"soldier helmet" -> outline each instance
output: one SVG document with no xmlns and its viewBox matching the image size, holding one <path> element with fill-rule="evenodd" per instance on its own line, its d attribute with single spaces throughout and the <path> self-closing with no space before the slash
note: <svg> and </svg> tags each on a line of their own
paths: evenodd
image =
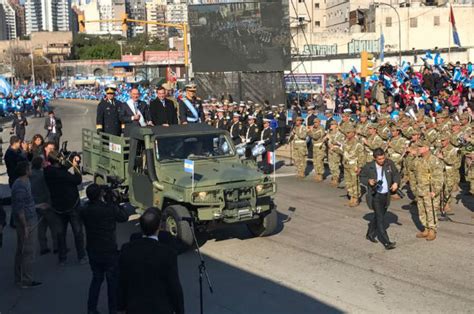
<svg viewBox="0 0 474 314">
<path fill-rule="evenodd" d="M 417 147 L 429 147 L 432 145 L 426 140 L 420 140 L 416 142 Z"/>
<path fill-rule="evenodd" d="M 352 114 L 352 110 L 350 109 L 344 109 L 343 114 L 343 115 L 348 116 Z"/>
<path fill-rule="evenodd" d="M 249 120 L 254 120 L 257 118 L 255 116 L 251 115 L 250 115 L 246 118 Z"/>
<path fill-rule="evenodd" d="M 239 117 L 242 116 L 238 113 L 233 113 L 233 117 L 236 118 L 234 117 Z"/>
<path fill-rule="evenodd" d="M 296 120 L 297 121 L 303 121 L 305 120 L 301 117 L 297 117 Z"/>
<path fill-rule="evenodd" d="M 271 120 L 266 118 L 264 118 L 263 121 L 264 125 L 266 123 L 270 123 Z"/>
<path fill-rule="evenodd" d="M 194 84 L 189 84 L 185 86 L 186 91 L 195 91 L 197 90 L 197 86 Z"/>
<path fill-rule="evenodd" d="M 105 88 L 105 93 L 108 94 L 115 94 L 116 90 L 116 88 L 114 86 L 110 85 L 111 86 L 107 86 L 106 90 Z"/>
<path fill-rule="evenodd" d="M 377 129 L 378 127 L 379 126 L 375 123 L 369 123 L 368 126 L 368 128 L 373 129 Z"/>
<path fill-rule="evenodd" d="M 332 120 L 330 123 L 330 125 L 338 125 L 338 122 L 336 120 Z"/>
</svg>

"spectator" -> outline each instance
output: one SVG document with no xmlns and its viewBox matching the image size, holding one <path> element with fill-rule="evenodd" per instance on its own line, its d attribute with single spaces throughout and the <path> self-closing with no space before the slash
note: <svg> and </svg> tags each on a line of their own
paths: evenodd
<svg viewBox="0 0 474 314">
<path fill-rule="evenodd" d="M 62 135 L 62 123 L 61 119 L 56 117 L 54 111 L 50 110 L 52 111 L 49 111 L 48 116 L 45 120 L 44 127 L 46 131 L 47 129 L 47 133 L 46 137 L 48 141 L 55 143 L 56 147 L 59 147 L 60 139 Z"/>
<path fill-rule="evenodd" d="M 39 134 L 35 134 L 32 139 L 31 146 L 31 153 L 33 158 L 38 156 L 42 156 L 43 153 L 44 141 L 43 137 Z"/>
<path fill-rule="evenodd" d="M 178 274 L 177 255 L 175 251 L 158 241 L 158 236 L 160 224 L 160 217 L 158 211 L 154 208 L 149 208 L 140 218 L 140 226 L 144 236 L 124 245 L 119 260 L 119 277 L 118 306 L 119 312 L 130 314 L 175 313 L 179 314 L 184 313 L 184 307 L 183 294 Z"/>
<path fill-rule="evenodd" d="M 56 148 L 56 144 L 53 142 L 47 142 L 44 144 L 42 158 L 43 156 L 43 166 L 44 168 L 50 165 L 50 163 L 48 157 L 50 153 L 54 152 Z"/>
<path fill-rule="evenodd" d="M 81 216 L 83 220 L 87 237 L 87 251 L 89 258 L 89 262 L 92 272 L 92 279 L 89 290 L 88 305 L 88 313 L 93 314 L 97 313 L 97 305 L 101 287 L 104 277 L 107 279 L 108 307 L 110 314 L 116 313 L 117 305 L 117 301 L 116 297 L 118 276 L 118 254 L 116 236 L 116 222 L 126 222 L 128 219 L 128 215 L 124 209 L 116 204 L 112 201 L 104 202 L 105 192 L 98 184 L 90 184 L 86 190 L 86 193 L 89 200 L 85 208 L 81 210 Z"/>
<path fill-rule="evenodd" d="M 42 165 L 43 161 L 42 157 L 37 156 L 32 159 L 32 170 L 30 180 L 31 187 L 39 222 L 38 225 L 38 238 L 40 249 L 40 255 L 49 254 L 51 251 L 48 247 L 46 234 L 49 227 L 51 233 L 53 248 L 53 252 L 57 253 L 58 245 L 58 234 L 56 229 L 57 223 L 55 223 L 55 215 L 51 207 L 50 193 L 47 185 L 45 181 Z"/>
<path fill-rule="evenodd" d="M 23 288 L 35 287 L 41 285 L 41 283 L 33 280 L 33 275 L 32 266 L 34 259 L 35 238 L 31 234 L 34 228 L 36 221 L 35 205 L 31 189 L 29 178 L 31 171 L 28 161 L 22 161 L 17 164 L 16 168 L 17 178 L 12 187 L 12 214 L 17 225 L 17 246 L 14 269 L 15 283 L 19 286 Z"/>
<path fill-rule="evenodd" d="M 78 187 L 82 182 L 82 176 L 79 170 L 80 156 L 75 156 L 68 166 L 62 166 L 58 158 L 58 152 L 53 152 L 48 155 L 49 165 L 44 172 L 44 176 L 50 192 L 52 205 L 59 219 L 56 228 L 58 231 L 58 238 L 59 262 L 60 266 L 64 266 L 67 258 L 66 237 L 68 224 L 71 224 L 74 237 L 77 254 L 80 264 L 84 264 L 88 261 L 85 253 L 83 232 L 78 210 L 80 202 Z"/>
<path fill-rule="evenodd" d="M 9 179 L 9 183 L 10 189 L 17 178 L 16 173 L 16 167 L 19 162 L 24 161 L 28 161 L 21 149 L 21 139 L 17 136 L 11 136 L 10 141 L 10 145 L 6 151 L 4 159 L 7 170 L 7 172 Z"/>
</svg>

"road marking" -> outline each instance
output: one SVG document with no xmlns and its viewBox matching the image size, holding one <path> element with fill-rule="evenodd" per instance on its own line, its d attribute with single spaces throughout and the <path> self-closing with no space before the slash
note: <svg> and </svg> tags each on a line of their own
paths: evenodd
<svg viewBox="0 0 474 314">
<path fill-rule="evenodd" d="M 296 176 L 296 174 L 294 173 L 283 173 L 281 174 L 277 174 L 274 176 L 278 178 L 281 177 L 285 177 Z M 273 175 L 269 175 L 272 176 L 273 178 Z"/>
</svg>

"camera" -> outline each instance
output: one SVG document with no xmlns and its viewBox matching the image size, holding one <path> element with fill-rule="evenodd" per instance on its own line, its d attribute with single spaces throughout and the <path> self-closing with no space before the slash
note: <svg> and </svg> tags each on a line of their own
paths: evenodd
<svg viewBox="0 0 474 314">
<path fill-rule="evenodd" d="M 377 191 L 381 190 L 383 185 L 383 181 L 382 180 L 378 180 L 376 183 L 375 187 L 373 188 Z"/>
<path fill-rule="evenodd" d="M 64 141 L 61 146 L 61 148 L 58 153 L 58 157 L 60 162 L 62 166 L 66 166 L 67 167 L 71 166 L 73 161 L 75 157 L 81 157 L 80 153 L 72 151 L 69 151 L 67 147 L 68 143 L 68 141 Z M 78 164 L 80 164 L 80 160 L 79 158 Z"/>
<path fill-rule="evenodd" d="M 109 175 L 107 182 L 110 182 L 107 184 L 100 185 L 101 190 L 104 192 L 104 199 L 106 203 L 117 204 L 123 203 L 128 201 L 127 195 L 127 191 L 120 191 L 121 187 L 122 188 L 121 184 L 125 181 L 114 177 L 110 177 Z"/>
</svg>

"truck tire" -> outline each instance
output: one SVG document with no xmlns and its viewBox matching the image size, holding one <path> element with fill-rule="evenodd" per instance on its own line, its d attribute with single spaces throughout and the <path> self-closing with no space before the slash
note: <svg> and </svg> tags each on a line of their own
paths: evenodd
<svg viewBox="0 0 474 314">
<path fill-rule="evenodd" d="M 194 241 L 192 231 L 189 222 L 182 220 L 183 217 L 189 218 L 191 216 L 188 210 L 184 206 L 178 205 L 171 205 L 166 208 L 163 213 L 166 227 L 166 231 L 170 233 L 176 240 L 176 248 L 180 254 L 181 253 L 188 250 L 194 246 Z"/>
<path fill-rule="evenodd" d="M 250 232 L 254 236 L 259 237 L 268 236 L 272 234 L 276 230 L 278 223 L 278 216 L 275 208 L 272 208 L 265 216 L 261 217 L 256 221 L 248 223 L 247 226 Z"/>
</svg>

